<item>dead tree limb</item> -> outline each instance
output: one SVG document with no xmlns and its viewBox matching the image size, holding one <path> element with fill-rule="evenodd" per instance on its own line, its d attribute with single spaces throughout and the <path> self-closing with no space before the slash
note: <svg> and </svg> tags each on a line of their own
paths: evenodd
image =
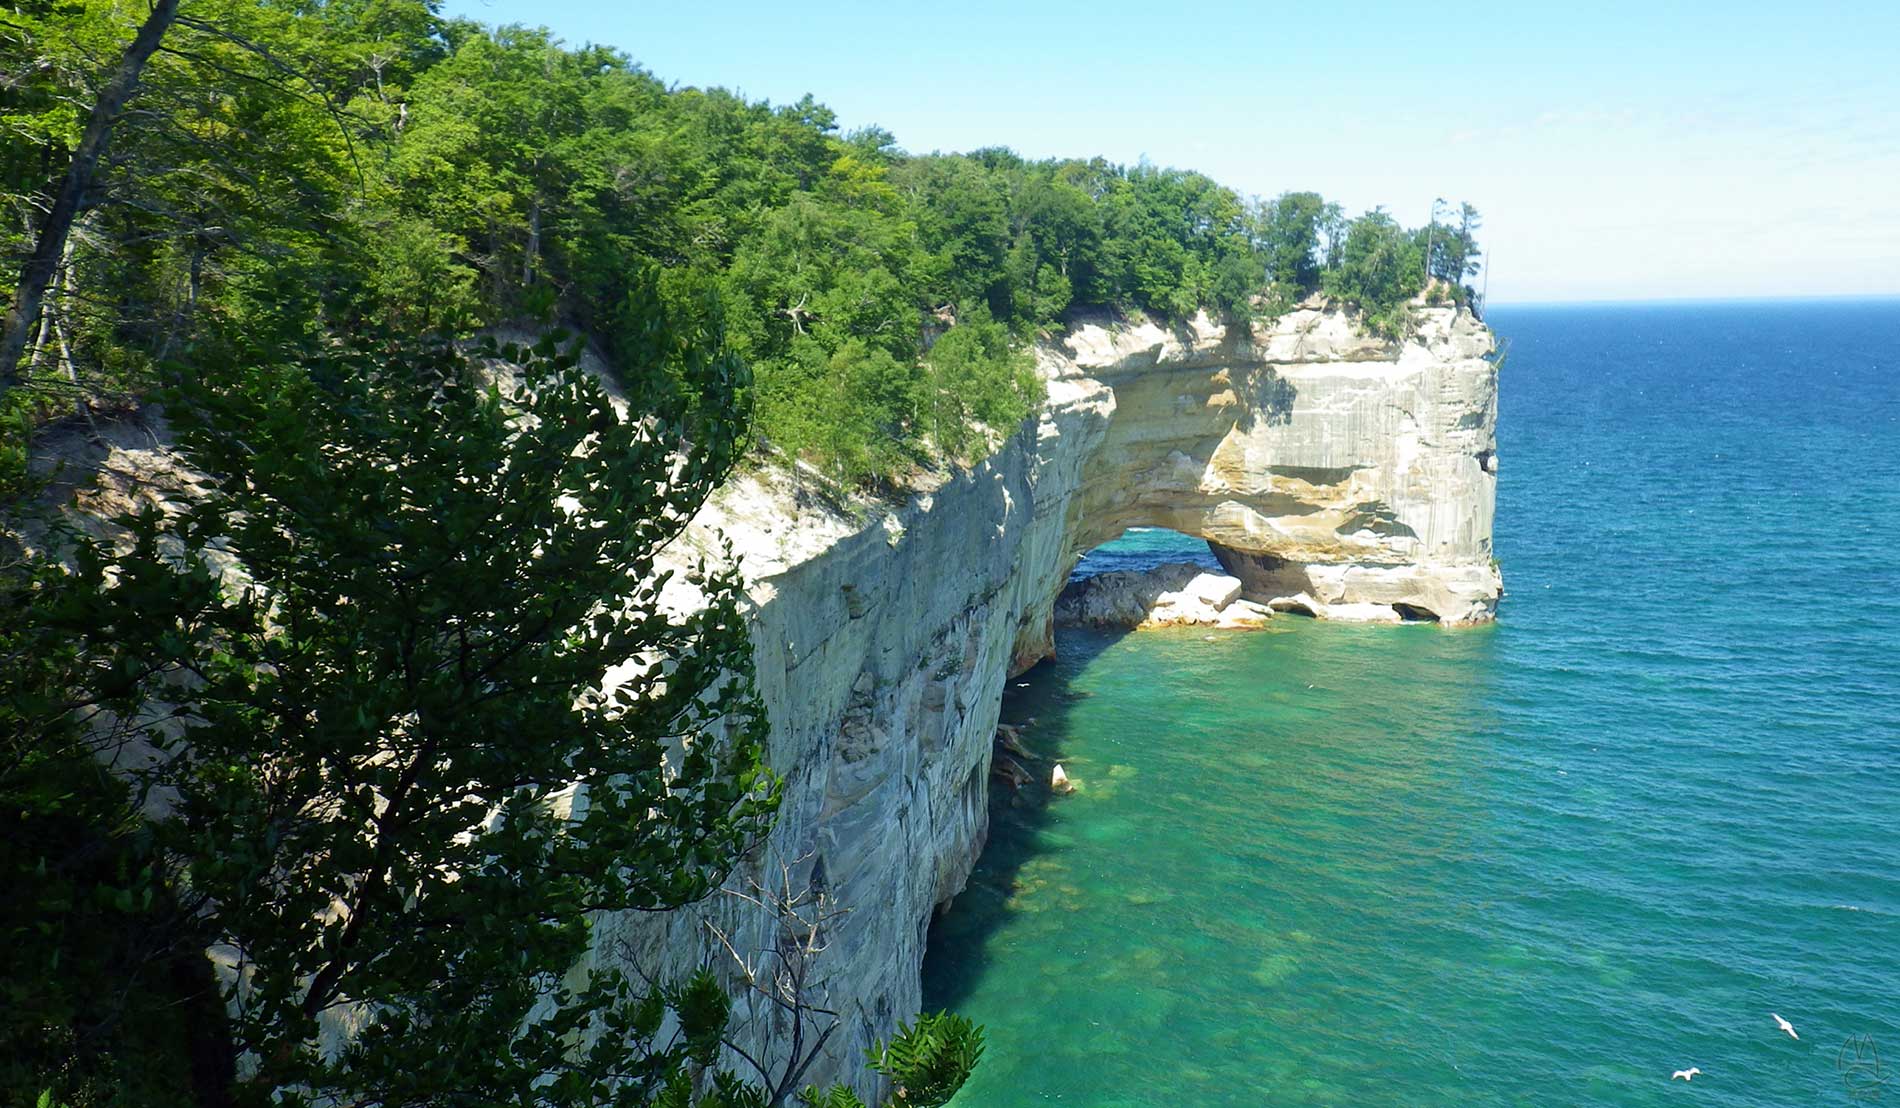
<svg viewBox="0 0 1900 1108">
<path fill-rule="evenodd" d="M 707 919 L 705 923 L 735 965 L 747 989 L 762 996 L 790 1022 L 789 1031 L 780 1038 L 788 1046 L 784 1062 L 775 1068 L 750 1054 L 730 1035 L 723 1043 L 751 1066 L 763 1083 L 771 1108 L 793 1102 L 808 1072 L 842 1022 L 840 1013 L 829 1007 L 829 989 L 816 978 L 818 959 L 828 947 L 831 927 L 849 913 L 814 881 L 801 886 L 793 877 L 793 870 L 804 862 L 802 858 L 789 865 L 781 863 L 778 888 L 750 880 L 751 892 L 726 888 L 726 894 L 767 913 L 774 934 L 766 948 L 741 952 L 728 933 Z"/>
</svg>

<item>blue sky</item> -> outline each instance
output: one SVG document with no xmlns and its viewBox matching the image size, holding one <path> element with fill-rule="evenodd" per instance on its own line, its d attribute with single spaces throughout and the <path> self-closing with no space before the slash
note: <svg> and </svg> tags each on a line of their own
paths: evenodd
<svg viewBox="0 0 1900 1108">
<path fill-rule="evenodd" d="M 1472 201 L 1485 216 L 1481 241 L 1496 257 L 1489 288 L 1493 302 L 1900 293 L 1900 0 L 1841 3 L 1416 3 L 963 3 L 529 0 L 448 0 L 446 12 L 487 22 L 545 25 L 568 41 L 616 45 L 669 84 L 724 86 L 779 103 L 810 92 L 837 111 L 844 128 L 881 124 L 913 151 L 1006 145 L 1028 156 L 1089 155 L 1197 169 L 1249 195 L 1313 188 L 1357 211 L 1382 203 L 1408 223 L 1423 223 L 1433 196 Z"/>
</svg>

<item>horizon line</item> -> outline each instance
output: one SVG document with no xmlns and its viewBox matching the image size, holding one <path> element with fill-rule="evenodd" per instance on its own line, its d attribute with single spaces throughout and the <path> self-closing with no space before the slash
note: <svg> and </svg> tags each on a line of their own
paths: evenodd
<svg viewBox="0 0 1900 1108">
<path fill-rule="evenodd" d="M 1630 298 L 1582 298 L 1493 300 L 1485 305 L 1485 310 L 1496 308 L 1578 307 L 1593 306 L 1642 306 L 1808 302 L 1838 302 L 1900 300 L 1900 291 L 1866 292 L 1671 296 Z"/>
</svg>

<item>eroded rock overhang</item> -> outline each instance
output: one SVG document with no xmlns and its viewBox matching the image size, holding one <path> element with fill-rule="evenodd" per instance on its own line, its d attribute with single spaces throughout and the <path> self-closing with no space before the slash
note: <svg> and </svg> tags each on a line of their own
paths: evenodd
<svg viewBox="0 0 1900 1108">
<path fill-rule="evenodd" d="M 1497 384 L 1493 336 L 1469 311 L 1420 307 L 1418 332 L 1402 344 L 1369 336 L 1339 307 L 1313 303 L 1253 328 L 1215 326 L 1204 318 L 1179 327 L 1089 325 L 1041 351 L 1053 403 L 1078 390 L 1108 408 L 1106 424 L 1090 451 L 1064 516 L 1073 558 L 1131 526 L 1165 527 L 1206 539 L 1252 601 L 1294 600 L 1317 615 L 1353 616 L 1378 611 L 1458 625 L 1491 620 L 1502 583 L 1490 549 L 1498 462 L 1495 435 Z"/>
</svg>

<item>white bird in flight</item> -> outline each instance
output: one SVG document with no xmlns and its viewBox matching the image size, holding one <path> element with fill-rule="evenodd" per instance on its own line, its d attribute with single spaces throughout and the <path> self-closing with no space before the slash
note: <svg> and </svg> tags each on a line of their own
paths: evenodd
<svg viewBox="0 0 1900 1108">
<path fill-rule="evenodd" d="M 1771 1016 L 1776 1022 L 1780 1030 L 1784 1031 L 1792 1038 L 1798 1040 L 1799 1037 L 1794 1028 L 1788 1021 L 1777 1014 L 1771 1012 Z"/>
<path fill-rule="evenodd" d="M 1680 1078 L 1686 1081 L 1691 1081 L 1694 1076 L 1701 1073 L 1700 1069 L 1693 1066 L 1686 1070 L 1678 1070 L 1673 1072 L 1671 1076 L 1671 1080 Z"/>
</svg>

